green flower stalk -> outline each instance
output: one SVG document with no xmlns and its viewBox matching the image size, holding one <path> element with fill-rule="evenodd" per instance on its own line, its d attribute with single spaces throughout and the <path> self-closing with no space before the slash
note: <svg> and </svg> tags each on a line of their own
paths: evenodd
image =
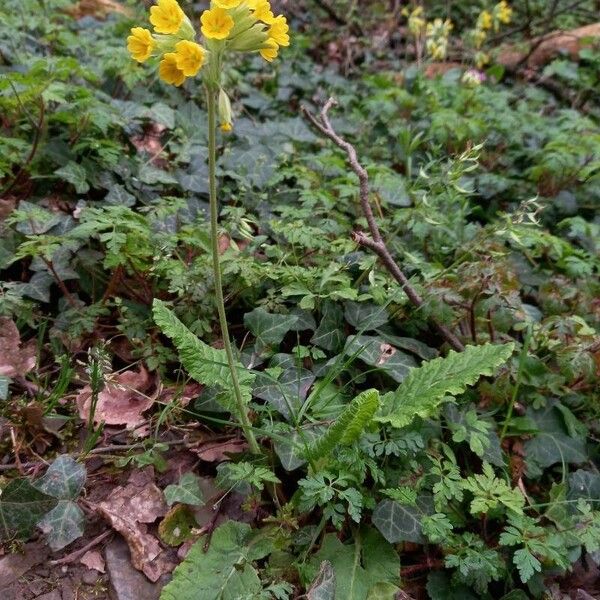
<svg viewBox="0 0 600 600">
<path fill-rule="evenodd" d="M 216 138 L 218 125 L 223 132 L 230 132 L 233 127 L 233 117 L 230 99 L 222 85 L 222 68 L 228 52 L 245 52 L 258 53 L 269 63 L 277 57 L 280 47 L 289 46 L 289 28 L 285 16 L 274 16 L 268 0 L 212 0 L 211 5 L 200 17 L 202 40 L 198 41 L 196 30 L 176 0 L 159 0 L 150 10 L 150 20 L 155 33 L 141 27 L 134 27 L 128 39 L 128 47 L 133 59 L 139 62 L 154 61 L 158 66 L 159 77 L 166 83 L 180 87 L 187 79 L 201 74 L 206 92 L 208 119 L 208 142 L 211 248 L 215 287 L 215 297 L 224 346 L 231 377 L 238 421 L 253 453 L 260 454 L 260 448 L 253 431 L 239 381 L 233 347 L 230 338 L 224 300 L 218 238 L 218 219 L 219 213 L 216 174 Z"/>
</svg>

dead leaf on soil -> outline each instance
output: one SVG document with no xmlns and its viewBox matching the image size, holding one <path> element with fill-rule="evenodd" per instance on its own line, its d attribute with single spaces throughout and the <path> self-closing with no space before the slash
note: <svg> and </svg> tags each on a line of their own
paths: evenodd
<svg viewBox="0 0 600 600">
<path fill-rule="evenodd" d="M 36 361 L 36 341 L 32 340 L 24 344 L 21 344 L 20 334 L 16 325 L 13 320 L 6 317 L 0 317 L 0 375 L 11 378 L 25 375 L 35 367 Z"/>
<path fill-rule="evenodd" d="M 103 501 L 98 504 L 98 510 L 114 529 L 124 537 L 129 547 L 133 566 L 145 574 L 151 581 L 155 582 L 164 574 L 172 571 L 175 565 L 167 556 L 156 536 L 148 531 L 148 525 L 167 514 L 168 510 L 163 494 L 154 482 L 154 473 L 152 467 L 132 473 L 126 487 L 118 487 Z"/>
<path fill-rule="evenodd" d="M 174 401 L 183 407 L 186 407 L 190 402 L 198 397 L 204 388 L 201 384 L 193 382 L 184 386 L 183 389 L 179 386 L 172 386 L 163 388 L 158 399 L 161 404 L 169 404 Z"/>
<path fill-rule="evenodd" d="M 224 441 L 204 443 L 195 447 L 189 449 L 196 454 L 202 460 L 206 462 L 221 462 L 230 460 L 230 454 L 239 454 L 247 450 L 247 444 L 244 440 L 236 439 L 232 439 Z"/>
<path fill-rule="evenodd" d="M 75 18 L 78 19 L 88 16 L 92 16 L 98 18 L 104 18 L 110 14 L 115 12 L 131 16 L 131 10 L 116 0 L 81 0 L 73 6 L 65 10 Z"/>
<path fill-rule="evenodd" d="M 151 156 L 150 163 L 159 168 L 166 168 L 169 164 L 161 155 L 163 151 L 163 144 L 160 138 L 167 127 L 151 121 L 147 126 L 143 134 L 131 138 L 131 142 L 140 153 L 145 152 Z"/>
<path fill-rule="evenodd" d="M 101 573 L 105 573 L 105 561 L 102 555 L 99 551 L 95 550 L 89 550 L 80 558 L 80 563 L 87 567 L 88 569 L 97 571 Z"/>
<path fill-rule="evenodd" d="M 128 429 L 133 429 L 144 423 L 143 413 L 152 407 L 155 401 L 155 394 L 149 394 L 150 389 L 154 386 L 155 378 L 151 376 L 146 369 L 142 366 L 139 371 L 126 371 L 113 377 L 106 385 L 99 395 L 94 416 L 94 422 L 99 423 L 103 422 L 108 425 L 126 425 Z M 80 418 L 86 421 L 90 418 L 91 400 L 92 393 L 90 386 L 85 386 L 79 393 L 76 400 Z"/>
</svg>

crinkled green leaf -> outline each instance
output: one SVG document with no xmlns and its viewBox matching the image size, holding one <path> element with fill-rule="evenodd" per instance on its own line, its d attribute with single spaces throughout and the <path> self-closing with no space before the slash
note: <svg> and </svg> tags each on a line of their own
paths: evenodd
<svg viewBox="0 0 600 600">
<path fill-rule="evenodd" d="M 445 400 L 447 396 L 462 394 L 468 386 L 473 385 L 480 377 L 493 375 L 497 369 L 508 360 L 514 350 L 514 343 L 502 345 L 469 346 L 462 352 L 450 351 L 447 357 L 434 359 L 425 363 L 418 368 L 411 370 L 395 392 L 382 396 L 382 407 L 375 420 L 399 428 L 409 425 L 416 417 L 429 418 Z"/>
<path fill-rule="evenodd" d="M 163 590 L 160 596 L 161 600 L 230 600 L 247 597 L 262 590 L 262 585 L 252 562 L 265 557 L 274 549 L 272 545 L 263 535 L 253 533 L 249 525 L 233 521 L 228 521 L 217 529 L 212 536 L 208 550 L 204 550 L 205 540 L 201 539 L 192 547 L 184 561 L 175 569 L 172 580 Z"/>
</svg>

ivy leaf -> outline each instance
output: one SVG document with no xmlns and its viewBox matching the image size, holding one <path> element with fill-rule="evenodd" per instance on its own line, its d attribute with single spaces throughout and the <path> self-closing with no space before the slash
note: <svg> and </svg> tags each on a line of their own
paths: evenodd
<svg viewBox="0 0 600 600">
<path fill-rule="evenodd" d="M 85 168 L 79 164 L 72 161 L 70 161 L 63 167 L 55 171 L 55 175 L 60 178 L 65 180 L 73 185 L 78 194 L 84 194 L 89 191 L 90 187 L 87 181 L 87 174 Z"/>
<path fill-rule="evenodd" d="M 312 343 L 326 350 L 333 352 L 339 351 L 343 344 L 345 336 L 343 329 L 343 318 L 342 313 L 338 306 L 332 302 L 326 302 L 323 306 L 323 313 L 321 321 L 311 340 Z"/>
<path fill-rule="evenodd" d="M 289 331 L 293 329 L 298 320 L 297 315 L 285 314 L 275 314 L 269 313 L 262 308 L 257 308 L 244 316 L 244 323 L 256 338 L 256 346 L 261 349 L 267 346 L 278 345 Z"/>
<path fill-rule="evenodd" d="M 193 473 L 185 473 L 180 479 L 179 483 L 167 486 L 164 491 L 165 499 L 168 505 L 171 506 L 176 503 L 185 504 L 195 506 L 202 506 L 205 502 L 200 486 L 200 481 L 198 476 Z"/>
<path fill-rule="evenodd" d="M 535 423 L 538 430 L 537 435 L 524 444 L 528 472 L 532 477 L 541 474 L 541 470 L 557 463 L 571 463 L 578 464 L 588 461 L 585 444 L 585 439 L 580 436 L 573 438 L 567 434 L 563 420 L 555 402 L 549 402 L 546 407 L 540 410 L 529 410 L 527 414 Z"/>
<path fill-rule="evenodd" d="M 399 584 L 399 575 L 400 563 L 398 555 L 392 546 L 385 541 L 377 532 L 372 529 L 363 528 L 356 534 L 354 544 L 343 544 L 338 538 L 336 534 L 331 533 L 326 535 L 320 550 L 313 558 L 311 565 L 315 572 L 325 560 L 331 564 L 335 573 L 336 590 L 335 599 L 352 600 L 366 600 L 371 590 L 380 583 Z"/>
<path fill-rule="evenodd" d="M 193 530 L 199 526 L 190 507 L 185 505 L 179 504 L 170 510 L 161 522 L 158 529 L 161 540 L 167 544 L 174 547 L 178 546 L 193 537 Z"/>
<path fill-rule="evenodd" d="M 414 506 L 404 506 L 392 500 L 384 500 L 378 504 L 373 513 L 372 518 L 373 525 L 377 528 L 388 542 L 393 543 L 404 541 L 423 544 L 426 540 L 422 532 L 421 525 L 422 517 L 433 514 L 433 501 L 431 495 L 422 495 L 417 498 Z"/>
<path fill-rule="evenodd" d="M 581 498 L 599 501 L 600 499 L 600 476 L 596 473 L 580 469 L 570 474 L 568 480 L 569 485 L 568 498 L 570 500 L 575 500 Z"/>
<path fill-rule="evenodd" d="M 84 531 L 84 515 L 82 511 L 76 503 L 70 500 L 60 500 L 57 505 L 38 522 L 38 525 L 47 536 L 47 540 L 51 548 L 55 551 L 60 550 L 83 535 Z"/>
<path fill-rule="evenodd" d="M 410 371 L 417 366 L 415 359 L 411 356 L 399 350 L 386 342 L 381 337 L 359 335 L 361 336 L 350 336 L 347 341 L 344 351 L 346 355 L 351 356 L 356 354 L 359 359 L 368 365 L 385 372 L 397 382 L 403 381 Z"/>
<path fill-rule="evenodd" d="M 86 480 L 86 470 L 84 466 L 76 461 L 69 455 L 61 455 L 52 463 L 43 476 L 34 483 L 34 486 L 42 492 L 55 498 L 62 500 L 72 500 L 77 498 L 82 490 Z"/>
<path fill-rule="evenodd" d="M 2 491 L 0 495 L 0 540 L 7 541 L 14 538 L 24 538 L 28 537 L 41 517 L 57 505 L 56 499 L 42 492 L 31 484 L 26 478 L 12 480 Z"/>
<path fill-rule="evenodd" d="M 255 535 L 249 525 L 233 521 L 229 521 L 218 528 L 213 534 L 208 551 L 204 550 L 205 540 L 200 540 L 193 545 L 184 561 L 175 569 L 172 580 L 162 591 L 161 600 L 226 600 L 251 596 L 262 590 L 262 584 L 251 562 L 264 558 L 273 550 L 272 544 L 261 534 Z"/>
<path fill-rule="evenodd" d="M 407 426 L 418 416 L 424 419 L 429 418 L 445 400 L 448 395 L 457 395 L 463 393 L 469 385 L 473 385 L 481 376 L 494 374 L 498 367 L 506 362 L 513 352 L 514 344 L 510 343 L 502 346 L 489 344 L 481 346 L 469 346 L 461 353 L 450 351 L 447 357 L 434 359 L 425 363 L 421 367 L 411 370 L 395 392 L 384 395 L 382 409 L 374 420 L 384 423 L 389 423 L 392 427 L 401 428 Z"/>
<path fill-rule="evenodd" d="M 388 322 L 389 316 L 386 307 L 382 307 L 374 304 L 353 302 L 347 302 L 345 305 L 345 320 L 356 329 L 360 332 L 374 330 Z"/>
<path fill-rule="evenodd" d="M 326 560 L 320 564 L 319 572 L 307 592 L 306 596 L 307 600 L 335 600 L 335 595 L 336 583 L 335 572 L 330 562 Z"/>
</svg>

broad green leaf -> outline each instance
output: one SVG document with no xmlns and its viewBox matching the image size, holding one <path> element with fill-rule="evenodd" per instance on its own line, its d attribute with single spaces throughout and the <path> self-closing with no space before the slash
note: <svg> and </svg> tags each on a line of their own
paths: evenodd
<svg viewBox="0 0 600 600">
<path fill-rule="evenodd" d="M 322 433 L 324 426 L 309 424 L 304 426 L 298 431 L 290 428 L 277 430 L 278 435 L 274 440 L 274 449 L 280 461 L 283 468 L 288 471 L 292 471 L 307 463 L 305 452 L 305 447 L 313 443 Z"/>
<path fill-rule="evenodd" d="M 90 187 L 87 178 L 87 173 L 84 167 L 77 163 L 70 161 L 63 167 L 55 171 L 55 176 L 65 180 L 72 184 L 78 194 L 84 194 L 89 191 Z"/>
<path fill-rule="evenodd" d="M 581 498 L 600 501 L 600 475 L 597 473 L 580 469 L 569 475 L 568 480 L 568 500 L 574 500 Z"/>
<path fill-rule="evenodd" d="M 261 349 L 268 346 L 277 345 L 281 342 L 286 334 L 294 327 L 298 320 L 297 315 L 287 314 L 278 314 L 270 313 L 262 308 L 257 308 L 244 316 L 244 323 L 256 338 L 257 347 Z"/>
<path fill-rule="evenodd" d="M 56 499 L 42 492 L 31 484 L 27 478 L 12 480 L 2 491 L 0 495 L 0 541 L 7 541 L 13 538 L 24 538 L 28 537 L 41 517 L 57 505 Z"/>
<path fill-rule="evenodd" d="M 378 504 L 373 513 L 372 518 L 373 525 L 378 529 L 388 542 L 395 543 L 406 541 L 422 544 L 426 541 L 421 529 L 421 521 L 423 517 L 433 514 L 433 497 L 424 495 L 417 498 L 414 506 L 402 505 L 392 500 L 384 500 Z"/>
<path fill-rule="evenodd" d="M 317 576 L 307 591 L 306 600 L 335 600 L 336 579 L 334 570 L 330 562 L 326 560 L 321 563 Z"/>
<path fill-rule="evenodd" d="M 410 424 L 417 416 L 425 419 L 432 416 L 448 395 L 457 395 L 463 393 L 467 387 L 476 383 L 479 378 L 485 375 L 490 376 L 494 374 L 498 367 L 507 362 L 513 351 L 515 344 L 500 345 L 469 346 L 461 353 L 450 351 L 447 357 L 434 359 L 425 363 L 419 368 L 411 370 L 395 392 L 382 396 L 382 407 L 374 421 L 389 423 L 392 427 L 401 428 Z"/>
<path fill-rule="evenodd" d="M 217 529 L 212 536 L 208 550 L 204 550 L 205 540 L 201 539 L 194 544 L 183 562 L 175 569 L 172 581 L 162 590 L 160 600 L 231 600 L 248 597 L 262 590 L 262 584 L 251 562 L 264 558 L 274 549 L 260 534 L 254 534 L 249 525 L 233 521 L 228 521 Z"/>
<path fill-rule="evenodd" d="M 319 551 L 313 558 L 311 565 L 315 572 L 325 560 L 333 566 L 335 574 L 336 590 L 335 599 L 352 600 L 367 600 L 370 592 L 377 584 L 384 583 L 395 585 L 400 584 L 400 563 L 398 555 L 392 546 L 385 541 L 377 532 L 372 529 L 364 528 L 357 532 L 353 543 L 343 544 L 336 535 L 332 533 L 326 535 Z"/>
<path fill-rule="evenodd" d="M 533 477 L 540 475 L 542 470 L 556 463 L 575 464 L 584 464 L 588 460 L 584 437 L 571 437 L 567 432 L 562 415 L 558 410 L 556 402 L 548 402 L 547 406 L 540 410 L 528 410 L 527 415 L 536 424 L 538 431 L 534 437 L 524 444 L 528 474 Z"/>
<path fill-rule="evenodd" d="M 342 346 L 346 336 L 343 330 L 343 317 L 342 312 L 338 305 L 332 302 L 326 302 L 323 306 L 321 321 L 312 338 L 311 342 L 319 347 L 332 352 L 337 352 Z"/>
<path fill-rule="evenodd" d="M 168 505 L 171 506 L 176 503 L 186 504 L 196 506 L 202 506 L 205 501 L 201 490 L 199 477 L 193 473 L 185 473 L 180 479 L 179 483 L 167 486 L 164 491 L 165 498 Z"/>
<path fill-rule="evenodd" d="M 85 466 L 77 462 L 70 455 L 61 455 L 52 463 L 43 476 L 34 483 L 35 487 L 44 493 L 61 500 L 73 500 L 77 498 L 82 490 L 86 480 L 86 471 Z"/>
<path fill-rule="evenodd" d="M 478 600 L 478 597 L 474 595 L 468 587 L 452 579 L 450 574 L 442 571 L 434 571 L 429 574 L 426 587 L 430 600 Z"/>
<path fill-rule="evenodd" d="M 398 598 L 402 598 L 402 596 L 398 596 L 398 592 L 401 592 L 400 588 L 396 585 L 388 582 L 381 582 L 374 585 L 370 590 L 367 597 L 367 600 L 397 600 Z"/>
<path fill-rule="evenodd" d="M 348 302 L 345 305 L 345 318 L 347 322 L 359 331 L 368 331 L 377 329 L 388 322 L 389 318 L 387 308 L 373 304 L 368 303 Z"/>
<path fill-rule="evenodd" d="M 38 525 L 47 536 L 47 540 L 51 548 L 55 551 L 60 550 L 83 535 L 85 519 L 83 512 L 76 503 L 70 500 L 60 500 L 57 505 L 38 522 Z"/>
<path fill-rule="evenodd" d="M 203 342 L 188 329 L 162 301 L 155 299 L 153 306 L 154 319 L 165 335 L 172 339 L 179 353 L 180 360 L 192 378 L 205 385 L 217 387 L 224 391 L 228 410 L 232 410 L 232 404 L 233 385 L 225 351 L 213 348 Z M 238 378 L 244 400 L 248 403 L 252 397 L 252 386 L 255 376 L 240 363 L 236 363 Z"/>
</svg>

